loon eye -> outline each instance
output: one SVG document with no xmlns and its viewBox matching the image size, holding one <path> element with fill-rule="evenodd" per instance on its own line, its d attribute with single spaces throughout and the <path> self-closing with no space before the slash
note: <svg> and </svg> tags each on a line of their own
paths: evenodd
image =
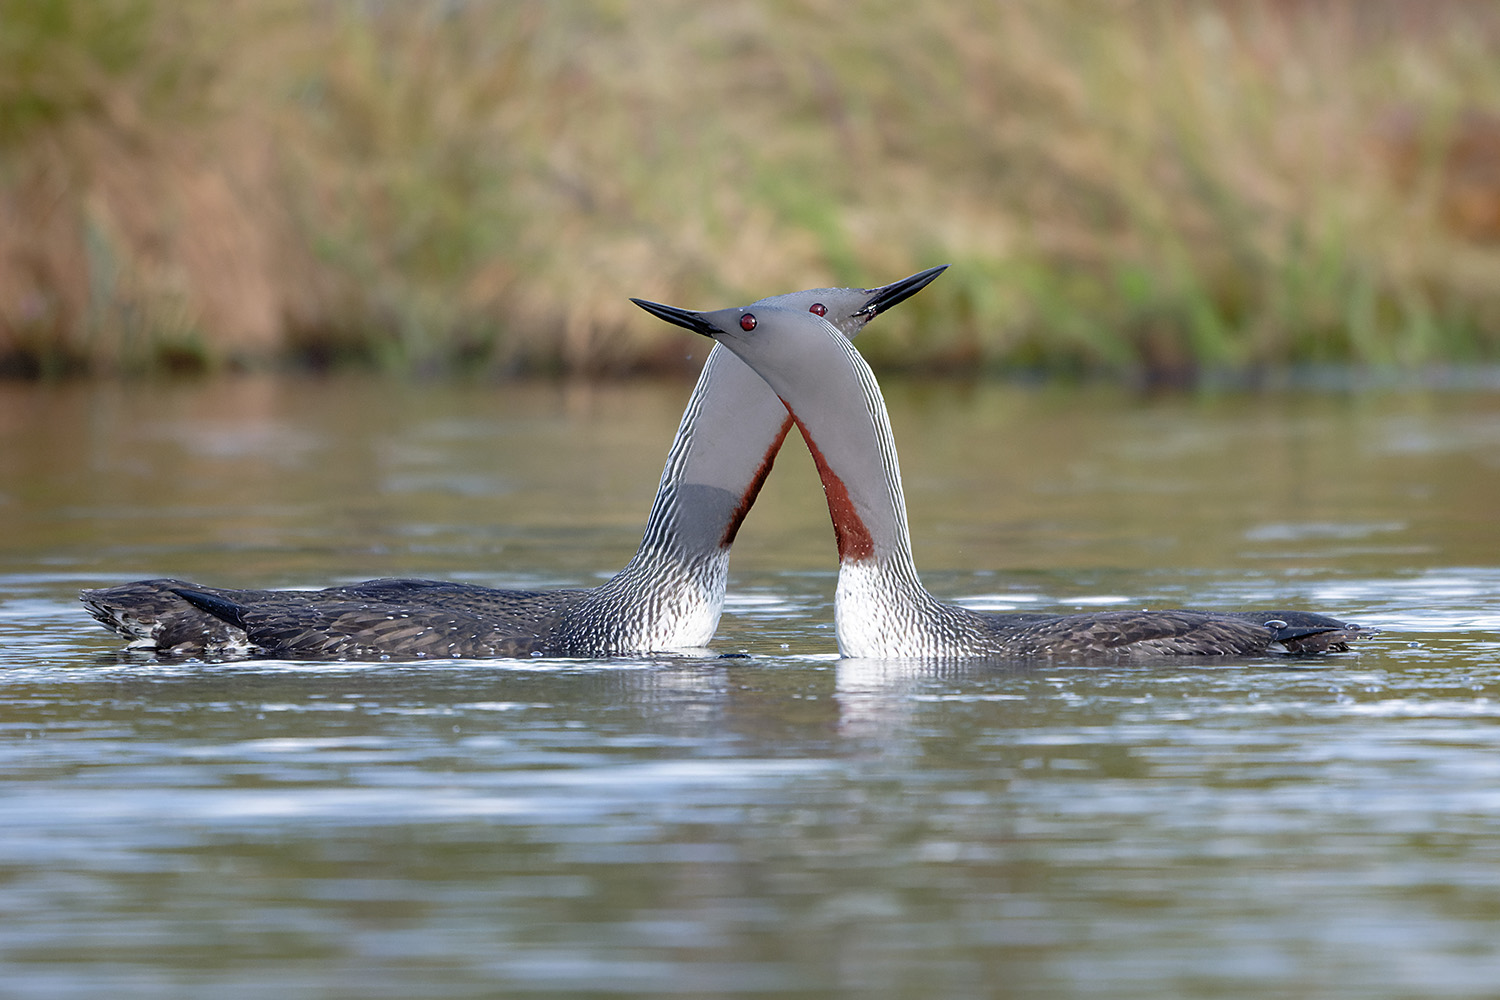
<svg viewBox="0 0 1500 1000">
<path fill-rule="evenodd" d="M 824 304 L 819 302 L 810 306 L 809 311 L 812 313 L 821 317 L 826 316 L 827 308 Z"/>
<path fill-rule="evenodd" d="M 743 313 L 740 319 L 739 324 L 744 331 L 751 331 L 755 329 L 758 321 L 753 313 Z"/>
</svg>

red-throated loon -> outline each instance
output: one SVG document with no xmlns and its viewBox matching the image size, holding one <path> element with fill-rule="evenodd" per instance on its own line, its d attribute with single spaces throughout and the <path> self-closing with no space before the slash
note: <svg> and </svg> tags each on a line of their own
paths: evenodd
<svg viewBox="0 0 1500 1000">
<path fill-rule="evenodd" d="M 920 582 L 912 556 L 896 451 L 884 401 L 871 369 L 847 338 L 818 316 L 771 305 L 696 312 L 636 299 L 636 305 L 667 321 L 712 338 L 757 371 L 782 399 L 809 447 L 821 477 L 841 559 L 836 598 L 836 628 L 840 652 L 847 657 L 897 658 L 1105 656 L 1135 658 L 1169 655 L 1248 655 L 1342 651 L 1350 640 L 1373 634 L 1373 630 L 1312 613 L 1297 611 L 1214 612 L 1193 610 L 1119 611 L 1061 615 L 980 613 L 939 601 Z"/>
<path fill-rule="evenodd" d="M 591 589 L 516 591 L 424 580 L 380 580 L 313 591 L 220 590 L 177 580 L 149 580 L 81 594 L 93 617 L 131 640 L 130 646 L 179 655 L 366 659 L 546 655 L 591 657 L 703 647 L 712 637 L 723 607 L 729 549 L 792 423 L 786 408 L 760 378 L 725 349 L 715 346 L 692 394 L 671 447 L 639 549 L 628 565 L 606 583 Z M 755 307 L 801 311 L 847 336 L 855 336 L 870 319 L 921 290 L 945 269 L 937 266 L 883 287 L 815 289 L 762 299 Z"/>
</svg>

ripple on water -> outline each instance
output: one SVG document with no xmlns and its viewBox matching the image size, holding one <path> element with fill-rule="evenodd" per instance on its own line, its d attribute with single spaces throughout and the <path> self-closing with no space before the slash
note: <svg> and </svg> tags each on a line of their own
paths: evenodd
<svg viewBox="0 0 1500 1000">
<path fill-rule="evenodd" d="M 929 575 L 935 589 L 983 611 L 1131 606 L 1312 607 L 1385 629 L 1355 652 L 1323 658 L 1093 668 L 839 660 L 832 634 L 833 570 L 802 538 L 827 545 L 827 524 L 812 495 L 816 524 L 776 512 L 777 473 L 745 530 L 720 633 L 707 655 L 435 663 L 163 662 L 127 654 L 80 610 L 75 590 L 177 567 L 217 568 L 239 579 L 317 585 L 406 572 L 516 587 L 585 581 L 602 571 L 598 543 L 628 551 L 659 463 L 631 500 L 580 526 L 526 513 L 536 497 L 584 497 L 643 463 L 619 414 L 581 427 L 532 404 L 518 412 L 528 439 L 548 425 L 555 461 L 493 460 L 491 426 L 425 389 L 406 410 L 388 388 L 338 409 L 374 435 L 319 461 L 335 427 L 278 416 L 270 430 L 173 436 L 169 456 L 114 456 L 128 428 L 163 426 L 151 392 L 141 397 L 146 419 L 85 421 L 73 447 L 49 449 L 34 468 L 68 467 L 49 492 L 7 490 L 8 548 L 0 580 L 0 881 L 12 919 L 0 939 L 0 974 L 18 996 L 314 995 L 409 996 L 516 993 L 987 996 L 1001 983 L 1016 996 L 1490 997 L 1500 976 L 1500 839 L 1500 569 L 1465 565 L 1489 550 L 1493 440 L 1490 407 L 1427 401 L 1387 424 L 1340 400 L 1157 400 L 1097 414 L 977 387 L 977 412 L 1025 453 L 984 479 L 964 443 L 958 474 L 936 465 L 974 425 L 972 407 L 902 452 L 932 481 L 973 491 L 911 490 L 943 564 L 1033 568 Z M 476 413 L 507 404 L 487 391 L 465 403 Z M 669 436 L 682 393 L 658 408 Z M 1285 460 L 1294 439 L 1315 473 Z M 536 482 L 554 466 L 589 476 Z M 816 567 L 745 573 L 744 565 Z M 309 407 L 338 391 L 320 383 Z"/>
</svg>

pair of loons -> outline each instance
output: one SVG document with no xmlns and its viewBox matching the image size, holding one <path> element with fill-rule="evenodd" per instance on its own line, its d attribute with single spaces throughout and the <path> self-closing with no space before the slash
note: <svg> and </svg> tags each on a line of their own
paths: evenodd
<svg viewBox="0 0 1500 1000">
<path fill-rule="evenodd" d="M 921 584 L 913 561 L 894 439 L 878 382 L 850 341 L 872 318 L 921 290 L 946 268 L 935 267 L 879 288 L 820 288 L 766 298 L 744 307 L 702 313 L 633 298 L 646 312 L 716 340 L 672 444 L 638 552 L 618 574 L 596 588 L 522 592 L 427 580 L 386 579 L 313 591 L 230 590 L 161 578 L 81 594 L 91 614 L 137 647 L 177 656 L 331 659 L 402 659 L 531 656 L 596 657 L 702 648 L 715 633 L 723 605 L 730 548 L 787 434 L 795 423 L 813 455 L 832 518 L 840 562 L 835 600 L 839 652 L 848 657 L 946 659 L 1102 658 L 1135 660 L 1169 656 L 1247 656 L 1338 651 L 1375 630 L 1305 611 L 1112 611 L 1082 614 L 980 613 L 937 600 Z"/>
</svg>

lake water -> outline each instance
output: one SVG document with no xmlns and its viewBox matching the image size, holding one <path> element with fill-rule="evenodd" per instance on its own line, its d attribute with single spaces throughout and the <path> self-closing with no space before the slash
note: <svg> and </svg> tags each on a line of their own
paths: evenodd
<svg viewBox="0 0 1500 1000">
<path fill-rule="evenodd" d="M 941 383 L 888 384 L 919 566 L 939 595 L 986 609 L 1301 605 L 1386 629 L 1356 652 L 1311 661 L 1179 662 L 1128 668 L 943 669 L 838 659 L 832 632 L 834 543 L 810 460 L 795 435 L 740 535 L 724 620 L 710 657 L 429 664 L 167 663 L 125 653 L 76 603 L 77 589 L 169 573 L 213 585 L 301 587 L 404 574 L 510 586 L 589 585 L 621 567 L 634 549 L 688 385 L 495 385 L 251 377 L 187 383 L 0 385 L 0 996 L 24 998 L 819 997 L 1438 998 L 1500 996 L 1500 392 L 1488 389 L 1344 389 L 1145 396 L 1122 390 Z"/>
</svg>

